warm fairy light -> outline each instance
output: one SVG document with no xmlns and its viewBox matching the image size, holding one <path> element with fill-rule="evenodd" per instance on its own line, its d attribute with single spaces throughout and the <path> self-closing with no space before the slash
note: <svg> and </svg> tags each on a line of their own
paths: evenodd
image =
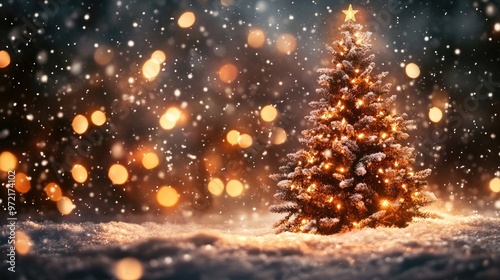
<svg viewBox="0 0 500 280">
<path fill-rule="evenodd" d="M 142 69 L 142 73 L 145 78 L 149 80 L 154 79 L 159 73 L 161 69 L 161 68 L 160 64 L 156 63 L 152 60 L 154 59 L 148 59 L 143 65 Z"/>
<path fill-rule="evenodd" d="M 5 152 L 0 153 L 0 170 L 6 172 L 10 171 L 15 170 L 15 169 L 17 165 L 17 159 L 15 155 L 8 151 L 3 151 Z"/>
<path fill-rule="evenodd" d="M 28 234 L 27 234 L 23 231 L 16 231 L 15 240 L 15 248 L 17 253 L 21 255 L 23 255 L 27 254 L 30 250 L 33 244 L 31 239 Z"/>
<path fill-rule="evenodd" d="M 260 113 L 262 119 L 266 122 L 270 122 L 274 121 L 278 114 L 278 113 L 277 109 L 273 106 L 272 105 L 268 105 L 264 107 L 263 107 Z"/>
<path fill-rule="evenodd" d="M 336 205 L 337 209 L 341 209 L 341 204 L 338 204 Z"/>
<path fill-rule="evenodd" d="M 351 83 L 355 83 L 356 81 L 356 79 L 352 79 L 351 82 Z"/>
<path fill-rule="evenodd" d="M 364 105 L 363 104 L 363 100 L 358 100 L 357 102 L 358 106 Z"/>
<path fill-rule="evenodd" d="M 490 181 L 489 186 L 491 190 L 492 191 L 496 193 L 500 192 L 500 178 L 494 178 Z"/>
<path fill-rule="evenodd" d="M 341 68 L 342 64 L 341 63 L 337 63 L 336 66 L 337 68 Z"/>
<path fill-rule="evenodd" d="M 355 69 L 355 73 L 359 73 L 361 71 L 359 69 Z"/>
<path fill-rule="evenodd" d="M 164 52 L 160 50 L 157 50 L 152 53 L 150 61 L 151 60 L 154 63 L 158 64 L 162 64 L 166 59 L 166 56 Z"/>
<path fill-rule="evenodd" d="M 329 203 L 333 202 L 333 196 L 330 196 L 329 200 L 328 201 Z"/>
<path fill-rule="evenodd" d="M 397 167 L 399 166 L 397 165 L 399 165 L 397 161 L 395 161 L 394 166 Z"/>
<path fill-rule="evenodd" d="M 392 131 L 397 131 L 397 125 L 392 125 L 391 127 Z"/>
<path fill-rule="evenodd" d="M 420 74 L 420 70 L 419 66 L 414 63 L 410 63 L 406 65 L 405 69 L 406 75 L 410 78 L 414 79 L 418 77 Z"/>
<path fill-rule="evenodd" d="M 359 133 L 357 137 L 360 139 L 362 139 L 364 137 L 364 133 L 360 133 L 360 135 Z"/>
<path fill-rule="evenodd" d="M 342 173 L 346 171 L 345 170 L 342 166 L 340 169 L 339 167 L 339 171 Z"/>
<path fill-rule="evenodd" d="M 114 53 L 113 55 L 113 51 L 110 47 L 106 46 L 100 46 L 95 50 L 94 55 L 94 59 L 98 65 L 105 65 L 109 63 L 113 59 Z"/>
<path fill-rule="evenodd" d="M 325 170 L 326 168 L 328 170 L 330 168 L 330 164 L 326 163 L 326 165 L 325 163 L 323 167 L 324 167 Z"/>
<path fill-rule="evenodd" d="M 384 172 L 382 168 L 380 168 L 379 167 L 378 172 L 383 174 Z"/>
<path fill-rule="evenodd" d="M 226 191 L 228 195 L 232 197 L 236 197 L 241 195 L 243 191 L 243 185 L 239 180 L 233 179 L 228 182 L 226 186 Z"/>
<path fill-rule="evenodd" d="M 227 133 L 226 138 L 229 144 L 234 145 L 238 144 L 240 136 L 240 132 L 239 132 L 236 130 L 232 130 Z"/>
<path fill-rule="evenodd" d="M 4 68 L 8 66 L 9 65 L 11 61 L 10 56 L 8 52 L 4 50 L 1 50 L 0 53 L 0 68 Z"/>
<path fill-rule="evenodd" d="M 215 178 L 211 180 L 210 181 L 208 184 L 208 189 L 210 193 L 216 196 L 220 196 L 223 193 L 224 189 L 224 184 L 221 179 L 217 178 Z"/>
<path fill-rule="evenodd" d="M 385 132 L 381 134 L 382 139 L 384 139 L 388 136 L 387 135 Z"/>
<path fill-rule="evenodd" d="M 282 128 L 278 127 L 273 130 L 271 138 L 271 143 L 275 145 L 279 145 L 284 143 L 286 141 L 287 137 L 286 131 Z"/>
<path fill-rule="evenodd" d="M 114 276 L 119 280 L 135 280 L 140 279 L 143 275 L 143 267 L 140 261 L 134 258 L 130 257 L 126 257 L 118 261 L 114 265 Z"/>
<path fill-rule="evenodd" d="M 73 120 L 72 123 L 72 127 L 76 134 L 81 134 L 85 133 L 88 128 L 89 124 L 87 119 L 85 116 L 81 115 L 76 115 Z"/>
<path fill-rule="evenodd" d="M 63 196 L 57 202 L 57 208 L 61 214 L 66 215 L 70 214 L 76 206 L 73 203 L 69 197 Z"/>
<path fill-rule="evenodd" d="M 179 198 L 178 192 L 173 188 L 169 186 L 162 186 L 158 192 L 156 197 L 159 204 L 166 207 L 171 207 L 175 205 L 178 202 Z"/>
<path fill-rule="evenodd" d="M 406 184 L 402 184 L 402 186 L 401 186 L 405 191 L 406 193 L 407 190 L 407 188 Z"/>
<path fill-rule="evenodd" d="M 254 48 L 259 48 L 263 46 L 265 42 L 265 36 L 264 32 L 260 29 L 251 29 L 249 33 L 247 39 L 248 45 Z"/>
<path fill-rule="evenodd" d="M 88 175 L 87 171 L 85 167 L 79 164 L 76 164 L 72 167 L 71 172 L 72 176 L 75 181 L 79 183 L 84 183 L 87 179 Z"/>
<path fill-rule="evenodd" d="M 159 162 L 159 159 L 155 152 L 149 152 L 143 155 L 142 162 L 143 166 L 147 169 L 152 169 L 158 166 Z"/>
<path fill-rule="evenodd" d="M 123 165 L 119 164 L 114 164 L 109 168 L 108 175 L 108 176 L 113 183 L 119 185 L 124 184 L 127 180 L 129 175 L 127 170 Z"/>
<path fill-rule="evenodd" d="M 21 172 L 17 172 L 15 176 L 15 188 L 18 192 L 23 193 L 25 193 L 29 191 L 31 187 L 30 182 L 30 181 L 27 176 L 27 175 Z"/>
<path fill-rule="evenodd" d="M 225 83 L 230 83 L 234 81 L 237 77 L 238 73 L 238 70 L 236 66 L 230 63 L 223 65 L 219 70 L 218 74 L 221 81 Z"/>
<path fill-rule="evenodd" d="M 188 28 L 192 26 L 195 22 L 196 18 L 194 13 L 192 12 L 184 12 L 179 18 L 177 24 L 178 22 L 179 27 L 184 28 Z"/>
<path fill-rule="evenodd" d="M 293 51 L 295 50 L 297 42 L 294 36 L 290 34 L 282 34 L 277 38 L 276 43 L 276 47 L 278 51 L 285 54 L 289 54 Z"/>
<path fill-rule="evenodd" d="M 384 181 L 385 183 L 389 183 L 389 179 L 385 179 Z"/>
<path fill-rule="evenodd" d="M 62 191 L 60 187 L 56 184 L 54 183 L 50 183 L 46 185 L 45 189 L 44 189 L 48 198 L 52 201 L 57 201 L 61 199 L 62 197 Z"/>
<path fill-rule="evenodd" d="M 356 222 L 354 222 L 352 223 L 354 227 L 358 227 L 360 225 Z"/>
<path fill-rule="evenodd" d="M 162 128 L 166 130 L 169 130 L 174 128 L 181 117 L 182 113 L 179 109 L 175 107 L 171 107 L 161 116 L 159 121 Z"/>
<path fill-rule="evenodd" d="M 92 123 L 98 126 L 99 126 L 103 125 L 106 121 L 106 117 L 105 113 L 99 110 L 97 110 L 92 113 L 91 118 Z"/>
<path fill-rule="evenodd" d="M 381 204 L 381 207 L 386 208 L 389 206 L 389 201 L 387 200 L 382 200 L 380 204 Z"/>
<path fill-rule="evenodd" d="M 241 148 L 247 148 L 251 146 L 253 142 L 253 140 L 251 136 L 247 134 L 241 134 L 238 140 L 238 144 L 239 144 Z"/>
<path fill-rule="evenodd" d="M 316 188 L 316 184 L 314 183 L 312 184 L 307 188 L 307 192 L 311 192 L 315 190 Z"/>
<path fill-rule="evenodd" d="M 441 109 L 440 109 L 436 107 L 432 107 L 429 111 L 428 115 L 430 120 L 435 123 L 439 122 L 442 118 L 443 117 L 443 113 L 442 113 Z"/>
</svg>

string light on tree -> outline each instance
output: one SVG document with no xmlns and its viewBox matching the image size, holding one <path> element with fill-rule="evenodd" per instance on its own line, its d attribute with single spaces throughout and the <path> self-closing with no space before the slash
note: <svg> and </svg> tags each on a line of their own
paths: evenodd
<svg viewBox="0 0 500 280">
<path fill-rule="evenodd" d="M 394 113 L 393 106 L 396 96 L 389 94 L 390 85 L 381 83 L 387 73 L 376 74 L 371 72 L 375 69 L 374 56 L 369 53 L 371 32 L 362 32 L 362 25 L 356 24 L 354 15 L 358 12 L 349 5 L 349 9 L 341 11 L 345 14 L 345 22 L 340 29 L 343 38 L 335 41 L 328 50 L 331 55 L 332 68 L 318 69 L 320 89 L 315 90 L 322 98 L 309 104 L 314 108 L 307 118 L 313 127 L 302 132 L 303 137 L 302 142 L 306 147 L 288 156 L 290 160 L 288 164 L 280 168 L 280 173 L 270 176 L 278 182 L 278 190 L 275 197 L 285 202 L 272 206 L 270 211 L 287 215 L 275 224 L 278 231 L 303 232 L 322 234 L 331 234 L 364 227 L 389 226 L 405 227 L 416 217 L 425 217 L 429 215 L 419 209 L 435 200 L 435 196 L 425 190 L 427 183 L 423 180 L 430 174 L 430 170 L 414 171 L 411 167 L 415 160 L 414 149 L 405 145 L 409 136 L 405 131 L 413 128 L 413 121 L 407 119 L 407 115 Z"/>
</svg>

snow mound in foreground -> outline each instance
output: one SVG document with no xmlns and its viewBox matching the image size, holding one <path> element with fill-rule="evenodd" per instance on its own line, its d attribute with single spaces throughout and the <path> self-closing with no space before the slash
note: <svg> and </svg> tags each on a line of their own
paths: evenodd
<svg viewBox="0 0 500 280">
<path fill-rule="evenodd" d="M 32 246 L 28 254 L 17 256 L 15 273 L 9 272 L 7 263 L 1 263 L 0 279 L 114 279 L 117 274 L 115 267 L 119 260 L 130 257 L 139 262 L 143 279 L 393 279 L 500 279 L 500 219 L 481 216 L 471 216 L 467 217 L 444 215 L 440 218 L 418 220 L 406 228 L 371 228 L 330 236 L 286 233 L 275 235 L 270 226 L 277 217 L 270 215 L 254 221 L 209 227 L 197 224 L 142 223 L 138 224 L 119 222 L 97 223 L 48 223 L 20 222 L 17 229 L 31 237 Z M 2 226 L 2 240 L 7 240 L 8 229 Z M 0 248 L 5 253 L 8 249 L 5 241 Z"/>
</svg>

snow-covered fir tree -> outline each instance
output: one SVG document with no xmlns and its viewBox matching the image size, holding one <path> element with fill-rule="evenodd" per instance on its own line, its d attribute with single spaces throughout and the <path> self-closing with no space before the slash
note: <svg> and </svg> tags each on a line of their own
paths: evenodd
<svg viewBox="0 0 500 280">
<path fill-rule="evenodd" d="M 332 68 L 318 69 L 320 87 L 317 92 L 322 98 L 309 104 L 314 108 L 307 118 L 313 127 L 302 132 L 303 136 L 300 140 L 306 147 L 288 156 L 289 160 L 288 165 L 280 167 L 280 173 L 270 176 L 278 182 L 278 190 L 275 197 L 286 202 L 271 207 L 271 212 L 286 213 L 286 216 L 274 225 L 279 231 L 302 232 L 322 234 L 331 234 L 363 227 L 390 226 L 405 227 L 415 217 L 427 217 L 427 213 L 421 211 L 421 207 L 429 204 L 436 199 L 432 193 L 425 190 L 427 183 L 423 180 L 430 174 L 430 170 L 414 171 L 411 166 L 415 163 L 415 150 L 408 145 L 408 136 L 405 132 L 413 126 L 413 121 L 407 119 L 406 114 L 396 114 L 393 109 L 396 96 L 389 94 L 390 85 L 382 82 L 387 73 L 374 74 L 374 55 L 370 53 L 370 32 L 362 32 L 362 25 L 354 23 L 354 11 L 351 6 L 346 12 L 346 21 L 341 27 L 342 39 L 336 40 L 328 50 L 331 55 Z"/>
</svg>

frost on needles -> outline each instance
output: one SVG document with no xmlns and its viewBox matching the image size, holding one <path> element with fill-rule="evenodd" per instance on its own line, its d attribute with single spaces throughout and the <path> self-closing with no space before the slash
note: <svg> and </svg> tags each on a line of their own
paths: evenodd
<svg viewBox="0 0 500 280">
<path fill-rule="evenodd" d="M 411 167 L 415 161 L 414 149 L 408 146 L 406 132 L 413 124 L 413 120 L 408 120 L 406 114 L 396 114 L 392 110 L 396 96 L 389 94 L 390 84 L 383 84 L 382 80 L 388 73 L 374 74 L 374 55 L 370 53 L 370 32 L 363 32 L 360 24 L 349 21 L 341 26 L 342 38 L 334 42 L 328 50 L 332 58 L 332 68 L 323 68 L 318 70 L 320 88 L 316 90 L 322 99 L 310 103 L 313 109 L 306 118 L 312 124 L 311 128 L 302 132 L 303 136 L 299 141 L 306 147 L 288 156 L 290 162 L 280 168 L 280 173 L 271 175 L 272 179 L 278 181 L 278 190 L 274 197 L 284 201 L 281 205 L 273 205 L 270 210 L 277 213 L 283 213 L 287 215 L 275 224 L 278 232 L 301 232 L 323 234 L 331 234 L 364 227 L 388 226 L 405 227 L 416 217 L 427 217 L 428 214 L 419 209 L 435 200 L 433 193 L 426 191 L 427 184 L 424 179 L 430 174 L 430 169 L 415 172 Z"/>
</svg>

